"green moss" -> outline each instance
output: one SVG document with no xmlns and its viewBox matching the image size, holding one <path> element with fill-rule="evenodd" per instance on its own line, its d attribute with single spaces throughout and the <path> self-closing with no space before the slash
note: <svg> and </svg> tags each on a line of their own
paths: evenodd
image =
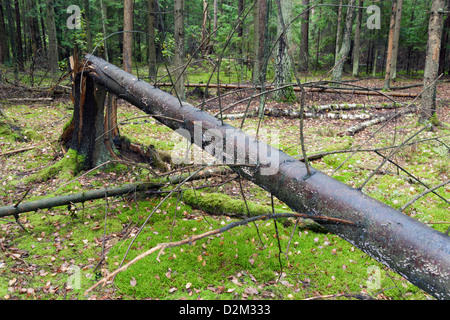
<svg viewBox="0 0 450 320">
<path fill-rule="evenodd" d="M 183 193 L 183 199 L 185 203 L 191 206 L 213 214 L 243 215 L 243 216 L 248 214 L 245 202 L 241 199 L 234 199 L 227 195 L 222 193 L 200 193 L 193 190 L 185 190 Z M 253 216 L 271 213 L 272 209 L 268 206 L 260 205 L 247 200 L 248 211 L 250 215 Z M 286 213 L 286 210 L 282 211 Z"/>
<path fill-rule="evenodd" d="M 25 178 L 23 181 L 24 183 L 41 182 L 47 181 L 49 179 L 56 176 L 63 181 L 67 181 L 77 174 L 83 169 L 84 157 L 79 155 L 75 150 L 70 149 L 66 154 L 61 160 L 54 164 L 37 172 L 37 173 Z"/>
<path fill-rule="evenodd" d="M 2 141 L 9 142 L 14 142 L 22 140 L 22 138 L 20 134 L 17 133 L 21 131 L 19 129 L 15 130 L 13 130 L 9 124 L 5 121 L 0 121 L 0 138 Z"/>
</svg>

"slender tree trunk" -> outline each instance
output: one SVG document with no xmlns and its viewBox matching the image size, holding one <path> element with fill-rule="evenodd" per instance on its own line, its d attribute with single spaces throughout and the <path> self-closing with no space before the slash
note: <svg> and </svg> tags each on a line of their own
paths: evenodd
<svg viewBox="0 0 450 320">
<path fill-rule="evenodd" d="M 44 19 L 44 15 L 43 11 L 42 6 L 38 5 L 40 17 L 41 33 L 40 35 L 43 47 L 43 53 L 48 54 L 48 51 L 46 37 L 47 32 L 46 31 L 46 25 Z M 38 3 L 39 5 L 39 2 Z"/>
<path fill-rule="evenodd" d="M 124 16 L 123 29 L 124 33 L 123 34 L 123 67 L 126 72 L 132 73 L 132 51 L 133 35 L 131 31 L 133 30 L 133 0 L 124 0 Z"/>
<path fill-rule="evenodd" d="M 355 0 L 349 0 L 348 4 L 345 24 L 345 28 L 341 48 L 337 56 L 336 62 L 332 74 L 332 79 L 335 81 L 341 81 L 343 72 L 344 65 L 350 51 L 350 46 L 352 29 L 353 17 L 354 8 Z"/>
<path fill-rule="evenodd" d="M 441 40 L 441 46 L 439 62 L 439 74 L 441 74 L 445 73 L 446 66 L 448 39 L 449 41 L 450 23 L 450 14 L 447 13 L 446 16 L 444 24 L 443 32 Z M 447 1 L 447 11 L 450 11 L 450 1 Z"/>
<path fill-rule="evenodd" d="M 265 72 L 263 76 L 263 67 L 265 56 L 265 46 L 266 26 L 267 0 L 258 0 L 258 4 L 255 5 L 254 28 L 254 40 L 255 52 L 253 68 L 253 80 L 254 84 L 261 84 L 261 77 L 262 75 L 265 82 Z"/>
<path fill-rule="evenodd" d="M 36 18 L 36 17 L 29 15 L 27 21 L 30 27 L 31 39 L 31 52 L 33 59 L 35 59 L 37 55 L 37 50 L 40 46 L 38 24 Z M 33 0 L 28 0 L 28 6 L 30 11 L 35 12 L 34 8 L 35 4 Z"/>
<path fill-rule="evenodd" d="M 292 81 L 292 66 L 287 49 L 290 47 L 292 35 L 292 28 L 290 25 L 292 18 L 292 4 L 291 0 L 280 0 L 281 8 L 280 7 L 281 17 L 278 13 L 277 36 L 284 32 L 286 33 L 286 37 L 280 36 L 277 43 L 276 52 L 275 83 L 278 88 Z M 279 90 L 274 93 L 274 99 L 278 101 L 293 100 L 293 91 L 291 86 L 283 89 Z M 284 31 L 281 21 L 284 21 L 284 25 L 287 27 Z M 284 42 L 286 38 L 288 43 Z"/>
<path fill-rule="evenodd" d="M 84 15 L 86 32 L 86 47 L 88 52 L 92 52 L 92 47 L 93 49 L 92 42 L 91 24 L 90 21 L 90 11 L 89 0 L 83 0 Z"/>
<path fill-rule="evenodd" d="M 106 18 L 107 20 L 107 7 L 103 0 L 99 0 L 100 4 L 100 8 L 102 21 L 102 28 L 103 36 L 105 39 L 103 42 L 104 54 L 105 60 L 109 61 L 108 48 L 107 42 L 106 38 L 108 34 L 107 29 Z"/>
<path fill-rule="evenodd" d="M 397 8 L 395 25 L 394 32 L 394 41 L 392 54 L 391 67 L 391 80 L 392 80 L 396 79 L 397 69 L 397 64 L 399 48 L 399 43 L 401 24 L 401 20 L 403 8 L 403 0 L 397 0 Z"/>
<path fill-rule="evenodd" d="M 302 0 L 302 10 L 306 11 L 302 16 L 301 30 L 300 49 L 300 71 L 308 71 L 309 53 L 309 21 L 310 17 L 309 4 L 310 0 Z"/>
<path fill-rule="evenodd" d="M 3 6 L 1 2 L 0 0 L 0 34 L 4 36 L 0 36 L 0 63 L 4 64 L 5 63 L 10 61 L 9 52 L 9 47 L 6 34 L 8 34 L 7 33 L 4 20 L 4 15 Z"/>
<path fill-rule="evenodd" d="M 174 11 L 175 29 L 174 33 L 175 45 L 174 64 L 176 69 L 174 73 L 175 79 L 175 89 L 178 96 L 181 100 L 185 100 L 184 72 L 185 50 L 184 18 L 185 3 L 184 0 L 174 0 Z"/>
<path fill-rule="evenodd" d="M 392 3 L 392 8 L 390 24 L 388 40 L 387 52 L 386 63 L 386 68 L 384 85 L 383 90 L 387 90 L 390 88 L 391 72 L 392 54 L 394 43 L 394 33 L 396 17 L 397 1 L 398 0 L 393 0 Z"/>
<path fill-rule="evenodd" d="M 155 0 L 148 0 L 148 54 L 149 76 L 149 81 L 156 81 L 157 71 L 156 51 L 155 30 Z"/>
<path fill-rule="evenodd" d="M 20 1 L 16 0 L 14 2 L 15 13 L 16 31 L 16 36 L 17 56 L 17 60 L 18 66 L 20 71 L 24 71 L 24 63 L 23 59 L 24 57 L 23 52 L 22 31 L 21 24 L 20 9 L 19 2 Z"/>
<path fill-rule="evenodd" d="M 58 69 L 58 60 L 59 62 L 58 53 L 58 47 L 56 30 L 55 21 L 55 14 L 53 6 L 53 0 L 46 0 L 47 20 L 48 44 L 48 67 L 52 72 L 56 72 Z"/>
<path fill-rule="evenodd" d="M 214 32 L 213 30 L 213 35 L 214 41 L 217 35 L 217 31 L 218 21 L 218 0 L 214 0 L 213 5 L 213 26 Z"/>
<path fill-rule="evenodd" d="M 202 37 L 201 42 L 201 46 L 200 51 L 201 51 L 203 56 L 204 56 L 210 53 L 210 44 L 208 28 L 208 17 L 209 5 L 207 0 L 203 0 L 202 22 L 201 28 L 202 34 L 201 32 Z"/>
<path fill-rule="evenodd" d="M 336 38 L 335 43 L 335 64 L 337 63 L 337 59 L 340 49 L 340 45 L 342 29 L 341 25 L 342 15 L 342 5 L 343 1 L 341 0 L 340 0 L 338 9 L 337 20 Z"/>
<path fill-rule="evenodd" d="M 428 38 L 426 58 L 424 73 L 424 79 L 423 83 L 424 91 L 422 95 L 421 105 L 422 105 L 419 121 L 424 122 L 436 114 L 436 80 L 438 76 L 439 64 L 439 55 L 440 49 L 444 15 L 439 11 L 445 11 L 446 5 L 445 0 L 433 0 L 432 2 L 428 30 Z"/>
<path fill-rule="evenodd" d="M 356 19 L 355 34 L 354 38 L 353 57 L 353 71 L 352 73 L 353 77 L 357 77 L 359 72 L 360 47 L 361 43 L 360 36 L 361 36 L 362 14 L 362 7 L 364 3 L 364 1 L 363 0 L 359 0 L 358 2 L 358 6 Z"/>
<path fill-rule="evenodd" d="M 237 36 L 239 40 L 237 47 L 238 56 L 241 57 L 242 57 L 243 49 L 243 21 L 240 21 L 240 22 L 237 28 Z M 238 19 L 242 20 L 241 19 L 243 18 L 242 15 L 244 8 L 244 0 L 238 0 Z"/>
<path fill-rule="evenodd" d="M 5 10 L 7 18 L 8 24 L 8 34 L 10 46 L 12 50 L 12 59 L 14 71 L 14 75 L 15 81 L 18 81 L 18 55 L 15 36 L 14 27 L 14 21 L 12 16 L 12 12 L 13 12 L 10 0 L 5 0 Z"/>
</svg>

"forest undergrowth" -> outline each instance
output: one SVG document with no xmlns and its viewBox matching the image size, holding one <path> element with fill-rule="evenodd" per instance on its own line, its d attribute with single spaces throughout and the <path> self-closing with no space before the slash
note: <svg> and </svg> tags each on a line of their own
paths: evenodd
<svg viewBox="0 0 450 320">
<path fill-rule="evenodd" d="M 243 202 L 260 210 L 286 212 L 291 210 L 275 198 L 272 206 L 271 195 L 250 182 L 236 178 L 233 174 L 218 174 L 206 179 L 189 182 L 182 186 L 186 193 L 176 192 L 153 211 L 167 193 L 155 194 L 135 194 L 21 214 L 17 224 L 14 216 L 0 218 L 0 299 L 278 299 L 350 299 L 361 297 L 393 300 L 434 299 L 336 235 L 293 218 L 259 221 L 190 243 L 148 256 L 117 275 L 113 283 L 84 294 L 96 282 L 136 256 L 160 243 L 178 241 L 219 228 L 239 219 L 245 214 L 234 201 Z M 1 102 L 2 111 L 20 130 L 20 135 L 2 130 L 0 138 L 0 197 L 3 206 L 25 201 L 142 181 L 153 175 L 145 166 L 120 163 L 73 176 L 71 170 L 62 170 L 36 180 L 30 178 L 67 156 L 57 142 L 63 127 L 72 115 L 72 102 L 65 97 L 51 102 L 21 104 Z M 346 128 L 362 120 L 305 118 L 305 143 L 308 154 L 326 152 L 330 153 L 310 162 L 312 166 L 330 175 L 351 153 L 331 153 L 338 150 L 352 150 L 363 144 L 365 149 L 382 148 L 399 144 L 407 137 L 419 130 L 418 115 L 413 112 L 390 123 L 366 143 L 378 126 L 371 127 L 353 136 L 345 135 Z M 404 146 L 392 159 L 427 185 L 434 186 L 448 179 L 450 172 L 449 156 L 450 130 L 449 83 L 438 84 L 438 118 L 443 124 L 414 138 L 417 143 Z M 398 209 L 426 188 L 397 167 L 387 162 L 362 190 L 368 195 Z M 119 108 L 120 133 L 137 143 L 149 145 L 169 153 L 179 143 L 168 129 L 151 118 L 141 118 L 144 114 L 129 104 L 121 102 Z M 279 148 L 296 159 L 302 156 L 299 137 L 299 120 L 282 117 L 265 117 L 262 121 L 253 117 L 245 120 L 243 130 L 256 130 L 258 124 L 279 137 Z M 448 232 L 450 218 L 448 204 L 431 192 L 406 208 L 404 213 L 442 232 Z M 380 163 L 381 159 L 373 152 L 356 152 L 332 177 L 354 187 L 360 185 Z M 307 93 L 307 106 L 360 103 L 367 106 L 362 110 L 354 110 L 349 113 L 380 113 L 371 106 L 390 103 L 383 97 L 321 93 Z M 297 103 L 281 103 L 268 99 L 267 107 L 299 110 Z M 221 98 L 222 105 L 229 105 L 245 97 L 244 92 Z M 220 109 L 216 100 L 206 104 L 205 110 L 214 114 Z M 440 196 L 448 199 L 450 185 L 435 190 Z M 366 86 L 379 86 L 381 81 L 368 79 L 357 83 Z M 248 106 L 242 103 L 228 113 L 240 113 Z M 243 119 L 226 119 L 229 124 L 239 127 Z M 195 202 L 196 197 L 215 204 L 207 206 Z M 194 96 L 188 96 L 194 106 L 202 101 Z M 410 88 L 408 92 L 420 92 L 420 88 Z M 250 106 L 256 108 L 258 103 L 255 99 Z M 411 97 L 400 102 L 409 103 Z"/>
</svg>

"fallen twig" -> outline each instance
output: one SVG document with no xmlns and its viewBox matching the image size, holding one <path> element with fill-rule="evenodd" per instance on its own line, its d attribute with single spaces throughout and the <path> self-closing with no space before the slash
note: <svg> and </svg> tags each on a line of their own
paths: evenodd
<svg viewBox="0 0 450 320">
<path fill-rule="evenodd" d="M 406 204 L 401 207 L 400 211 L 403 211 L 409 206 L 420 198 L 427 194 L 444 186 L 449 183 L 450 183 L 450 179 L 447 180 L 433 187 L 428 189 L 421 193 L 417 195 L 412 199 L 406 203 Z"/>
</svg>

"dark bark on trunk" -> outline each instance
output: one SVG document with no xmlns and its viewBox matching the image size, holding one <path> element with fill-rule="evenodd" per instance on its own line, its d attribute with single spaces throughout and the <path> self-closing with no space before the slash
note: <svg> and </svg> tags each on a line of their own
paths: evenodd
<svg viewBox="0 0 450 320">
<path fill-rule="evenodd" d="M 104 133 L 104 111 L 103 113 L 106 92 L 103 88 L 98 86 L 90 77 L 82 77 L 79 73 L 75 79 L 74 84 L 75 98 L 73 120 L 73 130 L 70 145 L 70 149 L 76 150 L 80 155 L 84 156 L 84 168 L 91 168 L 96 166 L 109 160 L 110 154 L 105 144 L 106 136 Z"/>
<path fill-rule="evenodd" d="M 189 139 L 227 164 L 242 164 L 242 155 L 249 165 L 231 167 L 234 171 L 263 188 L 285 203 L 296 212 L 342 219 L 353 222 L 357 226 L 341 225 L 325 225 L 327 229 L 348 241 L 377 260 L 388 266 L 414 284 L 439 299 L 450 299 L 450 237 L 429 227 L 391 207 L 365 195 L 359 190 L 350 187 L 312 168 L 312 175 L 308 176 L 305 164 L 225 123 L 209 114 L 201 111 L 186 103 L 180 104 L 178 99 L 141 81 L 103 60 L 93 56 L 88 56 L 91 68 L 95 71 L 89 75 L 94 81 L 119 97 L 127 101 Z M 209 128 L 222 139 L 214 139 Z M 235 142 L 246 143 L 239 148 Z M 217 152 L 222 145 L 223 155 Z"/>
</svg>

